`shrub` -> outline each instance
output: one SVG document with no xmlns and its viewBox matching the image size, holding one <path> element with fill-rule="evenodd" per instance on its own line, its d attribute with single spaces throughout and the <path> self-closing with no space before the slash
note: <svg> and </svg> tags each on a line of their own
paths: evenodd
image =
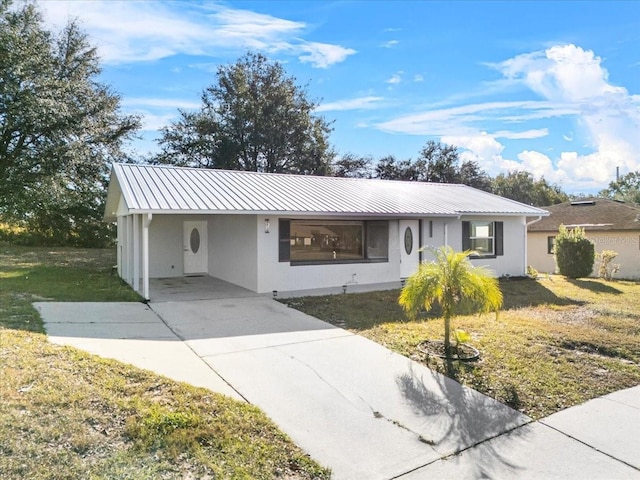
<svg viewBox="0 0 640 480">
<path fill-rule="evenodd" d="M 610 250 L 605 250 L 595 255 L 599 262 L 598 276 L 606 280 L 611 280 L 614 274 L 618 272 L 620 268 L 620 264 L 613 264 L 609 263 L 619 254 L 617 252 Z"/>
<path fill-rule="evenodd" d="M 595 248 L 592 242 L 586 238 L 584 229 L 577 227 L 573 229 L 567 229 L 564 225 L 560 225 L 559 232 L 555 240 L 555 251 L 554 256 L 559 273 L 569 278 L 579 278 L 588 276 L 592 273 L 595 257 Z"/>
</svg>

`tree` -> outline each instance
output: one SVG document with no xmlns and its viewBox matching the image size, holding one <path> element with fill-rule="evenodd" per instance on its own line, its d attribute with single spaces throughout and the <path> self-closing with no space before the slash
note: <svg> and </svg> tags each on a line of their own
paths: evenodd
<svg viewBox="0 0 640 480">
<path fill-rule="evenodd" d="M 380 179 L 387 180 L 419 181 L 423 181 L 421 170 L 422 170 L 421 165 L 413 162 L 410 159 L 398 161 L 394 156 L 390 155 L 380 159 L 376 165 L 375 170 L 375 176 Z"/>
<path fill-rule="evenodd" d="M 0 216 L 4 221 L 25 226 L 32 241 L 62 244 L 104 244 L 108 239 L 108 226 L 101 222 L 109 162 L 125 158 L 121 146 L 139 127 L 139 118 L 119 113 L 120 98 L 97 80 L 100 70 L 98 56 L 85 35 L 74 22 L 70 22 L 60 33 L 53 33 L 44 28 L 40 13 L 31 2 L 14 9 L 11 0 L 0 0 L 0 193 Z"/>
<path fill-rule="evenodd" d="M 424 171 L 422 180 L 427 182 L 446 183 L 459 183 L 459 172 L 458 168 L 459 158 L 456 146 L 433 142 L 431 139 L 421 150 L 418 162 L 423 167 Z"/>
<path fill-rule="evenodd" d="M 334 162 L 332 169 L 332 175 L 336 177 L 361 178 L 371 178 L 372 173 L 371 168 L 372 159 L 369 157 L 358 156 L 350 153 L 344 155 Z"/>
<path fill-rule="evenodd" d="M 589 276 L 592 273 L 595 259 L 595 249 L 594 245 L 586 236 L 583 228 L 577 227 L 573 229 L 567 229 L 564 225 L 560 225 L 559 232 L 555 238 L 554 251 L 554 256 L 559 273 L 569 278 L 580 278 Z"/>
<path fill-rule="evenodd" d="M 162 136 L 159 142 L 163 152 L 155 159 L 156 162 L 187 166 L 284 173 L 313 174 L 328 174 L 334 154 L 328 142 L 328 136 L 331 130 L 329 124 L 321 117 L 313 115 L 317 104 L 308 99 L 306 90 L 296 85 L 295 78 L 287 76 L 283 67 L 277 62 L 271 62 L 261 54 L 248 53 L 233 64 L 220 66 L 216 74 L 216 82 L 205 89 L 202 95 L 202 107 L 197 113 L 181 111 L 179 120 L 162 129 Z"/>
<path fill-rule="evenodd" d="M 458 180 L 456 183 L 464 184 L 484 191 L 491 192 L 492 180 L 486 172 L 480 168 L 479 164 L 475 161 L 465 161 L 461 166 L 458 172 Z"/>
<path fill-rule="evenodd" d="M 632 203 L 640 204 L 640 171 L 626 173 L 616 181 L 610 183 L 607 189 L 602 190 L 599 194 L 599 196 Z"/>
<path fill-rule="evenodd" d="M 543 178 L 535 180 L 530 172 L 520 171 L 517 171 L 506 174 L 500 174 L 492 180 L 492 192 L 497 195 L 527 204 L 539 207 L 551 205 L 568 201 L 569 197 L 558 185 L 550 184 Z"/>
<path fill-rule="evenodd" d="M 414 318 L 421 309 L 430 310 L 434 304 L 441 306 L 444 323 L 444 342 L 445 354 L 449 355 L 451 351 L 450 339 L 451 335 L 451 319 L 455 317 L 459 308 L 463 307 L 468 311 L 484 312 L 497 311 L 502 305 L 502 296 L 497 279 L 485 268 L 473 266 L 469 260 L 472 251 L 457 252 L 447 245 L 435 250 L 435 261 L 429 262 L 422 262 L 415 273 L 408 278 L 400 294 L 399 302 L 409 317 Z"/>
<path fill-rule="evenodd" d="M 432 141 L 428 141 L 421 151 L 418 159 L 414 161 L 410 159 L 399 161 L 393 156 L 384 157 L 379 160 L 375 168 L 376 178 L 391 180 L 418 181 L 440 183 L 464 184 L 487 191 L 490 191 L 490 179 L 475 161 L 465 161 L 461 166 L 457 151 L 457 147 Z"/>
</svg>

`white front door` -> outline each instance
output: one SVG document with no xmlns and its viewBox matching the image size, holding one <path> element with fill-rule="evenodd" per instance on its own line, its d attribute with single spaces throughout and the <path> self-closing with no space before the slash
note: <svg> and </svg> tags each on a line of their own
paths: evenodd
<svg viewBox="0 0 640 480">
<path fill-rule="evenodd" d="M 399 224 L 400 230 L 399 234 L 400 246 L 400 278 L 407 278 L 416 271 L 419 265 L 419 220 L 400 220 Z"/>
<path fill-rule="evenodd" d="M 206 274 L 208 271 L 208 252 L 207 229 L 207 221 L 184 221 L 183 228 L 184 274 L 191 275 Z"/>
</svg>

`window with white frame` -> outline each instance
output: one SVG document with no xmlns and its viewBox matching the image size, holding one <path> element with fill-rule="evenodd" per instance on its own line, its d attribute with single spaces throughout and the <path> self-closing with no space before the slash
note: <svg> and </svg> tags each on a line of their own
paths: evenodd
<svg viewBox="0 0 640 480">
<path fill-rule="evenodd" d="M 486 220 L 473 220 L 471 221 L 463 221 L 462 226 L 463 238 L 462 240 L 463 250 L 471 250 L 475 252 L 476 256 L 487 257 L 493 257 L 503 255 L 503 222 L 490 221 Z"/>
</svg>

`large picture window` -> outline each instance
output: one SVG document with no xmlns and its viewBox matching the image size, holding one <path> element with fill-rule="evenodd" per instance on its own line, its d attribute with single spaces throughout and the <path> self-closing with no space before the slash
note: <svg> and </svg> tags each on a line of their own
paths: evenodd
<svg viewBox="0 0 640 480">
<path fill-rule="evenodd" d="M 289 261 L 293 264 L 338 263 L 388 261 L 388 221 L 353 221 L 331 220 L 280 220 L 280 261 Z"/>
<path fill-rule="evenodd" d="M 463 231 L 463 237 L 462 242 L 463 246 L 463 250 L 471 250 L 476 252 L 477 256 L 486 257 L 493 257 L 503 255 L 503 222 L 481 221 L 462 221 Z"/>
</svg>

